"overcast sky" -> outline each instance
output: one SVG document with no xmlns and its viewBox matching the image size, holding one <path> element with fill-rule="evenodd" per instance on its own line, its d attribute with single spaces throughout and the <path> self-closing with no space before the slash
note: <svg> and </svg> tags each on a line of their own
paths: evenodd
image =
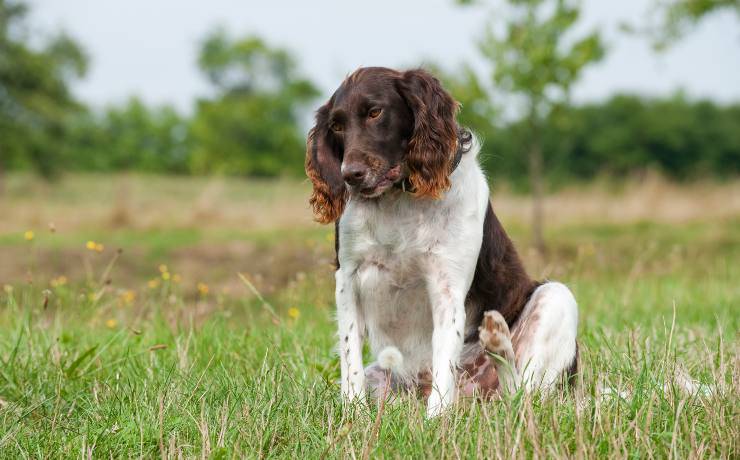
<svg viewBox="0 0 740 460">
<path fill-rule="evenodd" d="M 474 44 L 488 15 L 479 8 L 454 7 L 452 0 L 376 0 L 372 1 L 288 0 L 251 1 L 243 0 L 31 0 L 33 31 L 41 33 L 64 29 L 83 44 L 91 57 L 91 68 L 87 77 L 75 89 L 82 98 L 95 105 L 120 102 L 134 93 L 153 103 L 170 103 L 189 111 L 196 96 L 208 94 L 208 86 L 198 72 L 196 61 L 198 42 L 216 26 L 221 25 L 234 34 L 258 34 L 272 44 L 288 48 L 296 55 L 305 74 L 329 94 L 347 73 L 360 66 L 375 65 L 406 68 L 431 60 L 451 69 L 465 60 L 482 69 L 484 64 Z M 740 101 L 740 22 L 732 12 L 716 13 L 707 18 L 688 36 L 667 53 L 655 55 L 643 39 L 626 36 L 617 30 L 621 21 L 639 22 L 645 16 L 650 0 L 585 0 L 580 30 L 586 30 L 597 27 L 603 31 L 610 45 L 607 59 L 589 69 L 575 88 L 574 95 L 577 101 L 601 99 L 621 90 L 656 95 L 669 94 L 682 87 L 691 97 L 706 97 L 723 102 Z"/>
</svg>

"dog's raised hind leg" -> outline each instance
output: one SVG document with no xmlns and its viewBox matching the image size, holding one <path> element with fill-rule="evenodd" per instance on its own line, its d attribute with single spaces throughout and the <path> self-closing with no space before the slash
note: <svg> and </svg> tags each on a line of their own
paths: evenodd
<svg viewBox="0 0 740 460">
<path fill-rule="evenodd" d="M 516 361 L 511 339 L 511 335 L 507 323 L 503 317 L 498 311 L 490 310 L 485 313 L 483 320 L 479 329 L 479 339 L 482 347 L 490 355 L 499 378 L 500 391 L 505 394 L 511 394 L 515 392 L 519 386 L 521 381 L 520 375 L 516 366 Z"/>
</svg>

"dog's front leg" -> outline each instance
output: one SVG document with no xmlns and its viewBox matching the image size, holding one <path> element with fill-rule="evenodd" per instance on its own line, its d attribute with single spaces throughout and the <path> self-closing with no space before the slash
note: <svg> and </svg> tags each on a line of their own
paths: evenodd
<svg viewBox="0 0 740 460">
<path fill-rule="evenodd" d="M 463 333 L 465 321 L 464 294 L 460 284 L 452 274 L 439 271 L 439 265 L 432 267 L 427 278 L 433 319 L 432 354 L 432 390 L 427 403 L 427 417 L 433 417 L 439 415 L 454 401 L 456 394 L 456 368 L 463 344 Z"/>
<path fill-rule="evenodd" d="M 341 377 L 341 389 L 342 395 L 347 402 L 363 398 L 365 390 L 365 375 L 362 354 L 362 345 L 364 329 L 364 322 L 357 305 L 357 298 L 351 276 L 354 270 L 343 266 L 335 272 L 336 288 L 335 295 L 337 307 L 337 312 Z"/>
</svg>

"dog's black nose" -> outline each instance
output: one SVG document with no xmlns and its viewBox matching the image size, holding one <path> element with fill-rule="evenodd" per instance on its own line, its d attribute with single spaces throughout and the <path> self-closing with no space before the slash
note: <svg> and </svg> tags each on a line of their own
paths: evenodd
<svg viewBox="0 0 740 460">
<path fill-rule="evenodd" d="M 367 173 L 367 168 L 363 165 L 359 163 L 353 163 L 342 166 L 342 173 L 344 181 L 350 185 L 355 186 L 361 183 L 365 177 Z"/>
</svg>

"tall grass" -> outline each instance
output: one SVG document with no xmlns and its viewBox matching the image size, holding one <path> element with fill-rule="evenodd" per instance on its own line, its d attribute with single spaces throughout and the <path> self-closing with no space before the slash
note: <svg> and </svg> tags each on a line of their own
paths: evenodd
<svg viewBox="0 0 740 460">
<path fill-rule="evenodd" d="M 527 251 L 525 225 L 515 214 L 502 213 L 534 276 L 560 279 L 572 286 L 580 305 L 581 366 L 576 390 L 547 396 L 521 393 L 492 401 L 462 400 L 443 417 L 425 420 L 423 400 L 403 394 L 381 409 L 373 402 L 343 407 L 336 382 L 339 370 L 334 345 L 330 231 L 314 227 L 308 222 L 290 227 L 288 216 L 266 217 L 264 222 L 243 228 L 218 205 L 232 193 L 235 207 L 243 187 L 234 183 L 210 194 L 215 212 L 223 213 L 200 226 L 189 218 L 199 181 L 154 184 L 151 190 L 170 190 L 162 205 L 179 218 L 168 224 L 167 217 L 153 217 L 153 227 L 138 222 L 143 193 L 129 196 L 125 228 L 96 227 L 111 214 L 110 204 L 96 203 L 83 191 L 105 186 L 106 178 L 90 179 L 73 192 L 58 191 L 65 199 L 44 199 L 56 193 L 32 183 L 27 194 L 13 194 L 0 205 L 14 223 L 4 222 L 1 249 L 0 277 L 0 457 L 99 457 L 226 458 L 259 457 L 339 458 L 386 457 L 502 458 L 525 457 L 737 458 L 740 422 L 739 383 L 740 221 L 737 213 L 718 212 L 719 202 L 688 220 L 657 216 L 625 222 L 601 219 L 588 208 L 582 215 L 552 221 L 549 228 L 550 260 L 539 260 Z M 282 184 L 245 200 L 245 209 L 266 209 L 285 191 Z M 711 390 L 686 392 L 678 385 L 684 372 Z M 33 240 L 23 239 L 33 213 L 38 216 Z M 295 208 L 304 197 L 291 195 L 279 206 Z M 101 251 L 86 248 L 87 240 L 105 244 Z M 45 228 L 50 219 L 58 220 L 54 235 Z M 575 199 L 596 200 L 601 192 Z M 66 214 L 79 211 L 79 222 Z"/>
</svg>

